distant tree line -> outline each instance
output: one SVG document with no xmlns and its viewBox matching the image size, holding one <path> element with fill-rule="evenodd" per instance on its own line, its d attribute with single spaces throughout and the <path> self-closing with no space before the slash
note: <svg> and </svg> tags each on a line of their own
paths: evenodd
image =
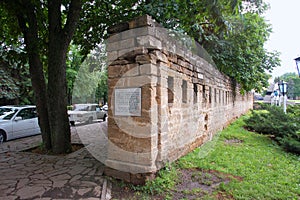
<svg viewBox="0 0 300 200">
<path fill-rule="evenodd" d="M 286 82 L 287 82 L 288 86 L 288 98 L 290 99 L 299 100 L 300 98 L 300 79 L 296 73 L 290 72 L 288 73 L 286 73 L 279 77 L 276 77 L 274 80 L 275 84 L 276 83 L 282 80 Z"/>
</svg>

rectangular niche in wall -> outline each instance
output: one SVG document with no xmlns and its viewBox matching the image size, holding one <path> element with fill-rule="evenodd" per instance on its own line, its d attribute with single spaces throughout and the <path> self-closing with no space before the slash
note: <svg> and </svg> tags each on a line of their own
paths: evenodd
<svg viewBox="0 0 300 200">
<path fill-rule="evenodd" d="M 187 103 L 187 81 L 186 80 L 182 80 L 182 101 L 183 103 Z"/>
<path fill-rule="evenodd" d="M 217 103 L 217 90 L 218 89 L 214 88 L 214 102 Z"/>
<path fill-rule="evenodd" d="M 205 103 L 206 101 L 206 94 L 205 85 L 202 85 L 202 102 Z"/>
<path fill-rule="evenodd" d="M 194 104 L 197 103 L 198 93 L 198 87 L 196 83 L 193 84 L 194 96 Z"/>
<path fill-rule="evenodd" d="M 209 102 L 211 105 L 212 101 L 212 87 L 209 87 Z"/>
<path fill-rule="evenodd" d="M 174 101 L 174 78 L 170 76 L 169 75 L 167 80 L 168 86 L 167 90 L 168 88 L 168 103 L 173 103 Z"/>
</svg>

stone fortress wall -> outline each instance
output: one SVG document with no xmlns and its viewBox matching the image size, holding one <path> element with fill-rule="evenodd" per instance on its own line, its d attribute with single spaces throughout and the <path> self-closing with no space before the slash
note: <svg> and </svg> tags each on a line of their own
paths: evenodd
<svg viewBox="0 0 300 200">
<path fill-rule="evenodd" d="M 230 79 L 218 71 L 208 59 L 202 59 L 206 54 L 199 55 L 199 49 L 192 49 L 198 45 L 187 40 L 181 40 L 171 35 L 175 35 L 163 28 L 148 16 L 143 16 L 130 22 L 121 24 L 113 27 L 109 30 L 111 34 L 107 41 L 108 63 L 108 80 L 109 92 L 108 103 L 109 107 L 108 130 L 108 158 L 105 164 L 109 167 L 105 173 L 137 184 L 166 165 L 166 163 L 174 161 L 212 138 L 214 134 L 226 127 L 232 120 L 243 114 L 253 107 L 253 94 L 240 95 L 238 86 L 233 86 Z M 189 43 L 187 47 L 182 43 Z"/>
</svg>

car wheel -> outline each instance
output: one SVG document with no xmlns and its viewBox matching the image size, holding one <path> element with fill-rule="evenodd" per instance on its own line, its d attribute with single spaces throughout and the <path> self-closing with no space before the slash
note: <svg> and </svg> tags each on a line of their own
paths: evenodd
<svg viewBox="0 0 300 200">
<path fill-rule="evenodd" d="M 75 126 L 75 121 L 70 121 L 71 126 Z"/>
<path fill-rule="evenodd" d="M 103 121 L 106 121 L 106 116 L 107 118 L 106 114 L 104 114 L 103 119 Z"/>
<path fill-rule="evenodd" d="M 88 122 L 89 124 L 93 122 L 93 118 L 91 117 L 89 117 Z"/>
<path fill-rule="evenodd" d="M 6 135 L 4 131 L 0 131 L 0 144 L 6 141 Z"/>
</svg>

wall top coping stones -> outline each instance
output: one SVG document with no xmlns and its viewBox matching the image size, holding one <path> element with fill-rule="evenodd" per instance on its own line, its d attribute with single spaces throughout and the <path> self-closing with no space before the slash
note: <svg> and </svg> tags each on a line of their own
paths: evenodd
<svg viewBox="0 0 300 200">
<path fill-rule="evenodd" d="M 161 27 L 161 25 L 157 23 L 153 20 L 151 16 L 147 15 L 143 15 L 143 16 L 138 17 L 128 22 L 124 22 L 110 27 L 108 28 L 108 32 L 110 35 L 113 34 L 119 33 L 130 29 L 134 29 L 136 28 L 148 26 L 157 27 Z"/>
<path fill-rule="evenodd" d="M 214 79 L 217 77 L 224 79 L 228 79 L 229 78 L 218 70 L 210 56 L 201 45 L 200 45 L 188 36 L 183 34 L 181 35 L 174 31 L 164 28 L 147 14 L 136 18 L 128 22 L 126 22 L 113 26 L 108 29 L 109 34 L 107 50 L 110 54 L 114 53 L 114 55 L 110 56 L 109 63 L 111 65 L 115 61 L 132 53 L 141 48 L 148 49 L 156 49 L 161 51 L 167 55 L 173 54 L 177 56 L 178 59 L 182 59 L 186 62 L 189 70 L 206 75 L 199 75 L 201 80 Z"/>
</svg>

